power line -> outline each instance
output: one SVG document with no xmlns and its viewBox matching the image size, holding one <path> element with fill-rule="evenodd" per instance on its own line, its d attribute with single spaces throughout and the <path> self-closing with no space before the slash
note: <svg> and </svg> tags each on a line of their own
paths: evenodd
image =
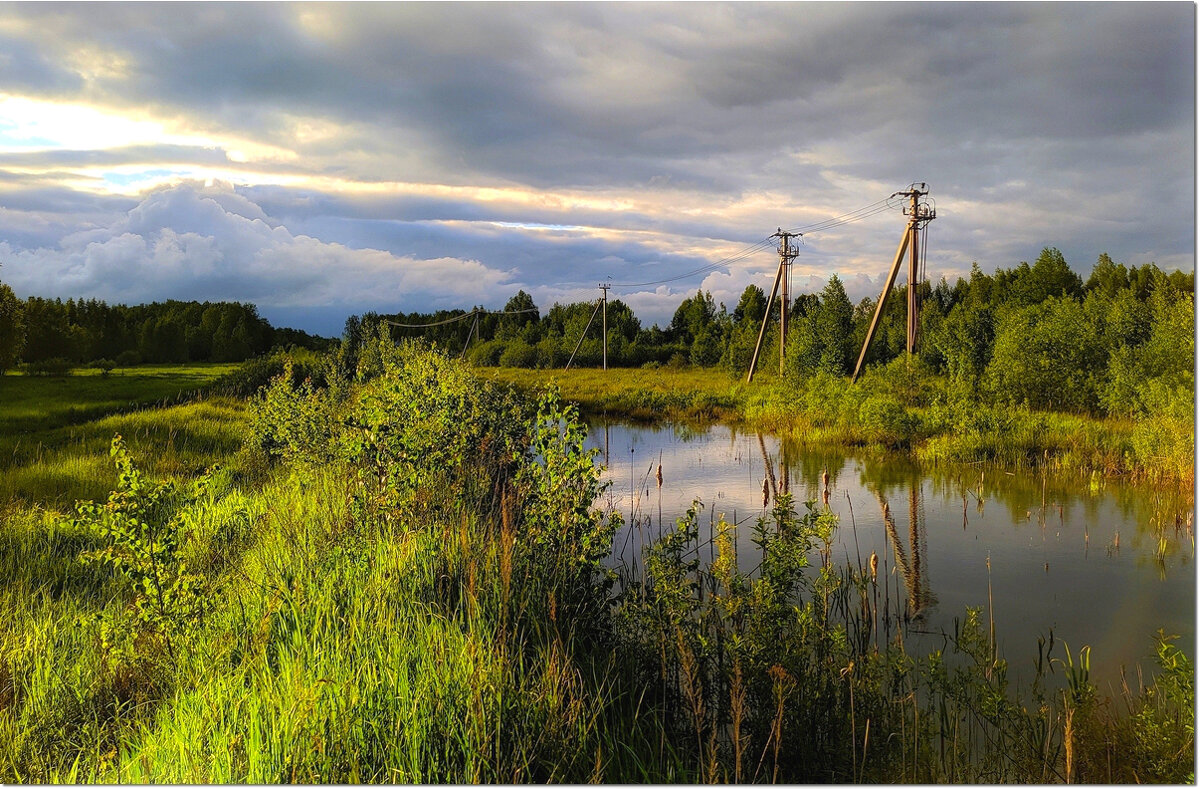
<svg viewBox="0 0 1200 789">
<path fill-rule="evenodd" d="M 793 228 L 788 232 L 802 235 L 806 235 L 823 231 L 846 224 L 858 221 L 900 207 L 901 203 L 895 200 L 896 195 L 887 198 L 849 212 L 804 226 Z"/>
<path fill-rule="evenodd" d="M 767 237 L 753 245 L 733 255 L 696 269 L 679 275 L 654 281 L 638 283 L 612 283 L 612 287 L 625 288 L 642 287 L 667 283 L 709 272 L 713 270 L 739 262 L 751 256 L 756 253 L 772 246 L 771 237 Z"/>
<path fill-rule="evenodd" d="M 787 231 L 790 235 L 802 236 L 825 231 L 847 224 L 865 219 L 878 214 L 896 209 L 902 204 L 896 200 L 896 194 L 846 213 Z M 728 257 L 685 273 L 653 281 L 637 283 L 613 283 L 614 287 L 622 288 L 645 287 L 669 283 L 707 273 L 719 268 L 739 262 L 758 252 L 763 251 L 771 246 L 773 236 L 770 236 Z"/>
<path fill-rule="evenodd" d="M 539 312 L 537 307 L 518 310 L 504 311 L 490 311 L 478 309 L 466 312 L 461 315 L 441 321 L 421 324 L 407 324 L 391 321 L 386 319 L 382 322 L 395 327 L 404 328 L 426 328 L 444 325 L 464 320 L 469 317 L 480 315 L 502 315 L 521 314 L 535 312 Z"/>
</svg>

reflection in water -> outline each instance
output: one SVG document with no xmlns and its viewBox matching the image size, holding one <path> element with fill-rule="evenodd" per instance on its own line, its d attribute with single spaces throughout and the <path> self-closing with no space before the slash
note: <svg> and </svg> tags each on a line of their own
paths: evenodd
<svg viewBox="0 0 1200 789">
<path fill-rule="evenodd" d="M 897 532 L 895 521 L 891 514 L 889 504 L 876 491 L 876 496 L 880 504 L 886 532 L 895 556 L 896 567 L 902 578 L 907 592 L 907 602 L 906 619 L 920 619 L 928 607 L 937 603 L 930 589 L 928 580 L 922 572 L 923 558 L 926 549 L 925 530 L 922 522 L 919 498 L 920 485 L 915 483 L 909 492 L 909 543 L 907 551 Z"/>
<path fill-rule="evenodd" d="M 1195 571 L 1191 491 L 1155 491 L 1088 477 L 1006 473 L 1000 469 L 966 466 L 923 469 L 902 459 L 873 456 L 856 457 L 829 448 L 812 448 L 764 434 L 739 432 L 726 426 L 678 431 L 668 427 L 635 427 L 616 423 L 595 425 L 591 444 L 602 450 L 610 487 L 605 500 L 628 516 L 629 524 L 614 545 L 614 558 L 636 574 L 643 545 L 668 530 L 696 499 L 705 505 L 698 519 L 704 560 L 711 556 L 714 525 L 723 516 L 744 553 L 750 544 L 748 531 L 781 494 L 791 491 L 801 511 L 806 500 L 835 512 L 840 524 L 830 544 L 820 549 L 820 562 L 851 566 L 867 573 L 874 564 L 881 585 L 891 590 L 890 626 L 911 621 L 910 633 L 951 632 L 967 606 L 983 608 L 985 620 L 994 618 L 1001 649 L 1008 645 L 1010 660 L 1021 661 L 1048 632 L 1076 647 L 1091 645 L 1097 679 L 1119 682 L 1119 667 L 1149 658 L 1153 633 L 1159 626 L 1191 643 L 1195 638 Z"/>
</svg>

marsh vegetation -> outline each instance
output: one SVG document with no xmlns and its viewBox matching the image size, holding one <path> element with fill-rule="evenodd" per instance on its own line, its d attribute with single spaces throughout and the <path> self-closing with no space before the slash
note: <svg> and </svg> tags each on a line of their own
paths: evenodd
<svg viewBox="0 0 1200 789">
<path fill-rule="evenodd" d="M 212 392 L 161 409 L 135 409 L 75 425 L 81 450 L 107 470 L 86 472 L 84 503 L 63 502 L 58 483 L 21 481 L 33 459 L 16 452 L 3 470 L 10 495 L 0 527 L 4 583 L 0 614 L 10 625 L 0 635 L 0 778 L 16 782 L 235 782 L 1183 781 L 1194 775 L 1194 696 L 1191 657 L 1168 634 L 1147 646 L 1157 664 L 1144 681 L 1110 695 L 1097 691 L 1085 644 L 1008 646 L 1038 660 L 1035 674 L 1016 688 L 983 606 L 967 607 L 940 649 L 917 652 L 881 610 L 889 577 L 870 562 L 833 562 L 827 546 L 845 526 L 830 509 L 781 493 L 739 528 L 717 516 L 708 546 L 700 531 L 711 511 L 693 507 L 646 544 L 635 569 L 613 564 L 614 539 L 632 524 L 619 506 L 606 506 L 605 482 L 576 407 L 552 389 L 533 396 L 496 383 L 436 351 L 371 340 L 350 368 L 342 354 L 247 371 L 226 393 L 281 372 L 247 402 Z"/>
</svg>

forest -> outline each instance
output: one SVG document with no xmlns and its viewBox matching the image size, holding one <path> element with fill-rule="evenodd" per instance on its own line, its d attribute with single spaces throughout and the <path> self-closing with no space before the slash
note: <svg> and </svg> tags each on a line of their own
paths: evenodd
<svg viewBox="0 0 1200 789">
<path fill-rule="evenodd" d="M 986 274 L 975 263 L 969 278 L 920 284 L 919 359 L 932 374 L 943 376 L 954 394 L 1000 404 L 1099 416 L 1134 417 L 1194 389 L 1194 273 L 1164 272 L 1154 264 L 1128 267 L 1101 253 L 1087 280 L 1073 272 L 1058 249 L 1045 248 L 1035 262 Z M 272 327 L 251 304 L 170 301 L 136 306 L 111 305 L 92 299 L 17 298 L 9 287 L 0 283 L 0 371 L 22 365 L 31 373 L 85 364 L 108 368 L 143 363 L 238 362 L 287 346 L 323 350 L 337 343 L 299 330 Z M 420 338 L 466 357 L 475 365 L 547 369 L 564 367 L 574 354 L 575 366 L 600 366 L 604 347 L 595 302 L 556 303 L 543 313 L 523 289 L 498 310 L 476 309 L 385 315 L 373 312 L 348 317 L 341 342 L 343 358 L 354 359 L 361 344 L 387 324 L 391 339 Z M 606 306 L 608 364 L 617 367 L 719 367 L 740 375 L 748 369 L 767 305 L 763 289 L 749 284 L 732 310 L 701 291 L 684 299 L 665 328 L 645 326 L 621 299 L 611 299 Z M 790 306 L 785 376 L 799 381 L 821 371 L 836 376 L 851 374 L 876 304 L 871 297 L 852 304 L 837 274 L 819 294 L 799 294 Z M 906 286 L 900 286 L 889 300 L 864 363 L 883 365 L 905 353 Z M 778 302 L 772 304 L 758 370 L 768 376 L 779 370 Z"/>
<path fill-rule="evenodd" d="M 21 300 L 8 285 L 0 284 L 0 373 L 23 363 L 29 372 L 58 371 L 73 365 L 91 364 L 101 368 L 126 367 L 143 363 L 241 362 L 276 347 L 296 346 L 318 350 L 327 348 L 330 342 L 296 329 L 271 327 L 252 304 L 171 301 L 131 306 L 113 305 L 94 299 L 50 299 L 34 296 Z"/>
<path fill-rule="evenodd" d="M 932 374 L 944 376 L 953 394 L 994 403 L 1101 416 L 1129 417 L 1160 406 L 1173 393 L 1190 398 L 1194 383 L 1194 273 L 1164 272 L 1153 263 L 1129 268 L 1102 253 L 1086 280 L 1072 270 L 1059 250 L 1046 247 L 1032 265 L 1025 263 L 987 275 L 975 263 L 969 278 L 920 284 L 919 359 Z M 596 302 L 555 304 L 542 315 L 529 295 L 521 290 L 497 314 L 480 307 L 477 326 L 471 311 L 353 315 L 346 323 L 344 352 L 353 358 L 357 345 L 387 324 L 392 338 L 418 337 L 458 354 L 467 345 L 465 356 L 477 366 L 564 368 L 577 344 L 575 366 L 600 366 L 603 350 L 598 315 L 585 335 Z M 643 327 L 633 311 L 618 298 L 607 303 L 608 364 L 616 367 L 718 366 L 741 375 L 748 369 L 767 305 L 763 290 L 750 284 L 732 310 L 702 291 L 682 301 L 667 327 Z M 790 307 L 785 376 L 799 381 L 821 371 L 839 377 L 851 374 L 877 301 L 868 297 L 853 305 L 836 274 L 819 294 L 800 294 Z M 883 365 L 905 353 L 906 287 L 901 285 L 889 300 L 865 364 Z M 774 303 L 758 368 L 766 376 L 779 370 L 778 302 Z M 440 324 L 426 329 L 402 328 L 390 324 Z"/>
</svg>

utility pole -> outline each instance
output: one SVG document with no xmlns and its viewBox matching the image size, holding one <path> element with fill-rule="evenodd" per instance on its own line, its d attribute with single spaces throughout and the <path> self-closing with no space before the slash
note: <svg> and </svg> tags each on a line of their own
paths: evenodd
<svg viewBox="0 0 1200 789">
<path fill-rule="evenodd" d="M 780 238 L 779 252 L 780 261 L 770 295 L 767 300 L 763 321 L 747 377 L 747 382 L 752 382 L 766 329 L 772 302 L 782 283 L 782 290 L 780 294 L 780 346 L 779 373 L 783 377 L 787 332 L 789 293 L 788 268 L 799 253 L 798 246 L 792 244 L 790 240 L 803 234 L 778 230 L 772 237 Z"/>
<path fill-rule="evenodd" d="M 904 211 L 908 221 L 872 319 L 851 382 L 856 380 L 861 371 L 868 348 L 874 337 L 878 324 L 906 251 L 910 252 L 907 301 L 907 325 L 906 348 L 910 357 L 916 346 L 919 317 L 916 292 L 919 269 L 919 231 L 936 217 L 936 208 L 929 202 L 921 199 L 929 194 L 926 183 L 914 183 L 906 190 L 895 193 L 891 197 L 908 197 L 910 202 Z"/>
<path fill-rule="evenodd" d="M 602 324 L 603 338 L 602 342 L 603 354 L 603 370 L 607 372 L 607 292 L 611 285 L 606 283 L 601 283 L 597 285 L 602 291 Z"/>
<path fill-rule="evenodd" d="M 916 189 L 912 189 L 907 193 L 910 197 L 910 206 L 906 212 L 910 218 L 909 226 L 910 240 L 909 248 L 910 260 L 908 277 L 907 306 L 907 354 L 911 357 L 915 346 L 919 318 L 916 291 L 918 272 L 918 245 L 919 224 L 918 220 L 919 210 L 918 198 L 923 194 L 927 194 L 928 190 L 921 192 Z"/>
</svg>

